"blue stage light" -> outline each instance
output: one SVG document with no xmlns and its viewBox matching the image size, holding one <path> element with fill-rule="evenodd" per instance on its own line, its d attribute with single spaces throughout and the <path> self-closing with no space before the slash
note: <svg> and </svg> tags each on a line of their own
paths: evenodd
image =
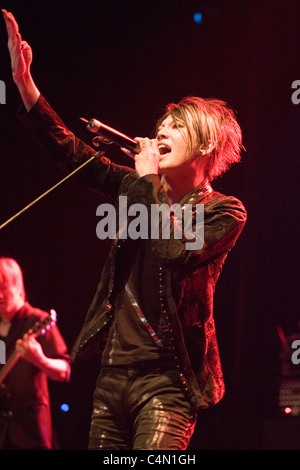
<svg viewBox="0 0 300 470">
<path fill-rule="evenodd" d="M 65 403 L 63 403 L 62 405 L 61 403 L 60 409 L 65 412 L 68 412 L 69 410 L 69 405 Z"/>
<path fill-rule="evenodd" d="M 193 18 L 195 22 L 195 23 L 200 24 L 204 23 L 203 22 L 203 14 L 199 12 L 196 12 L 193 17 Z"/>
</svg>

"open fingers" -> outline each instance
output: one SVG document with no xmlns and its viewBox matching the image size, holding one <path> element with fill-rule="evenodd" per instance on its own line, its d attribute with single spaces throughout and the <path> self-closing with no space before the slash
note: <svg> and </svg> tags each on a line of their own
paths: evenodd
<svg viewBox="0 0 300 470">
<path fill-rule="evenodd" d="M 19 34 L 19 29 L 18 24 L 15 19 L 13 15 L 5 10 L 2 10 L 6 26 L 8 37 L 8 46 L 10 51 L 14 46 L 19 52 L 21 50 L 22 46 L 22 38 L 20 32 Z"/>
<path fill-rule="evenodd" d="M 3 16 L 5 23 L 7 32 L 9 39 L 12 35 L 13 29 L 13 26 L 6 10 L 2 10 Z"/>
<path fill-rule="evenodd" d="M 11 33 L 16 34 L 19 32 L 19 28 L 18 24 L 16 20 L 11 12 L 7 12 L 7 10 L 2 10 L 4 19 L 7 26 L 9 30 L 9 32 L 13 32 Z"/>
<path fill-rule="evenodd" d="M 2 10 L 3 15 L 6 26 L 7 32 L 9 37 L 11 38 L 14 36 L 19 33 L 19 29 L 18 24 L 15 19 L 12 13 L 5 11 L 7 10 Z"/>
</svg>

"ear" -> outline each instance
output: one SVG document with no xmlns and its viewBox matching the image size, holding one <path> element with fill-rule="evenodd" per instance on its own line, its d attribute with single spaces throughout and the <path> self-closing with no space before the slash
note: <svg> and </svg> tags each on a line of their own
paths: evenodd
<svg viewBox="0 0 300 470">
<path fill-rule="evenodd" d="M 206 155 L 210 154 L 213 151 L 214 147 L 214 146 L 211 141 L 209 141 L 207 147 L 204 149 L 200 149 L 200 151 L 199 151 L 201 155 Z"/>
</svg>

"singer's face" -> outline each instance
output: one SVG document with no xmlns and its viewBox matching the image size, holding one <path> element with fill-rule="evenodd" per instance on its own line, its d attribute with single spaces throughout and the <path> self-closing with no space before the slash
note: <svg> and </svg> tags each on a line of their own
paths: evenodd
<svg viewBox="0 0 300 470">
<path fill-rule="evenodd" d="M 159 174 L 164 175 L 178 173 L 190 167 L 190 162 L 191 154 L 190 156 L 188 131 L 183 121 L 178 121 L 175 123 L 172 116 L 168 116 L 161 124 L 158 129 L 156 137 L 157 142 L 161 157 L 159 164 Z"/>
</svg>

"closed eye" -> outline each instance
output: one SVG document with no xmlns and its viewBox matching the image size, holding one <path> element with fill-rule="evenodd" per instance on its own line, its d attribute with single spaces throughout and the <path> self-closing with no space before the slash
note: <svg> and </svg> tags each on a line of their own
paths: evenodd
<svg viewBox="0 0 300 470">
<path fill-rule="evenodd" d="M 173 122 L 173 128 L 184 128 L 185 126 L 184 122 L 180 120 L 177 120 Z"/>
</svg>

